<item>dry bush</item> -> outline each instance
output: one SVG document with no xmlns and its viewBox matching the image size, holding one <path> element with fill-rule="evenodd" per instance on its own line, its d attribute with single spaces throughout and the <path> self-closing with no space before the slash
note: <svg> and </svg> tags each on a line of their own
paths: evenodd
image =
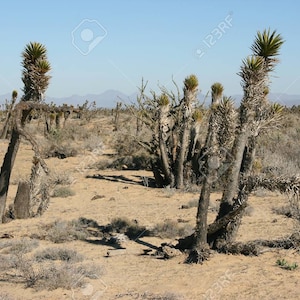
<svg viewBox="0 0 300 300">
<path fill-rule="evenodd" d="M 161 223 L 160 223 L 154 226 L 154 227 L 151 231 L 151 235 L 153 236 L 157 236 L 161 238 L 169 238 L 182 237 L 189 236 L 193 231 L 192 225 L 186 224 L 184 226 L 180 226 L 177 222 L 169 219 L 168 219 Z"/>
<path fill-rule="evenodd" d="M 46 248 L 46 249 L 39 251 L 35 254 L 35 259 L 37 262 L 41 262 L 47 260 L 57 260 L 69 262 L 79 262 L 83 260 L 83 256 L 76 251 L 71 249 L 63 248 Z"/>
<path fill-rule="evenodd" d="M 299 148 L 300 138 L 300 131 L 299 126 L 300 118 L 299 114 L 286 111 L 282 120 L 283 123 L 281 127 L 271 132 L 269 132 L 267 136 L 263 136 L 259 139 L 258 156 L 262 164 L 262 171 L 265 172 L 270 173 L 276 176 L 283 174 L 289 175 L 292 174 L 296 174 L 300 172 L 300 152 Z"/>
<path fill-rule="evenodd" d="M 56 143 L 53 143 L 49 142 L 42 150 L 41 152 L 44 157 L 47 158 L 56 157 L 62 159 L 64 159 L 68 157 L 73 157 L 77 156 L 78 152 L 78 147 L 74 148 L 75 147 L 70 146 L 70 144 L 62 144 L 60 145 Z"/>
<path fill-rule="evenodd" d="M 50 175 L 50 185 L 54 186 L 59 185 L 69 185 L 73 183 L 74 181 L 74 180 L 73 176 L 69 173 L 64 171 L 59 173 L 55 171 L 54 172 L 52 171 Z"/>
<path fill-rule="evenodd" d="M 91 135 L 86 139 L 84 140 L 83 145 L 83 149 L 90 151 L 91 151 L 96 154 L 100 154 L 102 153 L 104 149 L 104 145 L 101 137 L 100 137 L 96 135 Z"/>
<path fill-rule="evenodd" d="M 41 289 L 54 290 L 58 288 L 70 289 L 80 287 L 84 284 L 86 278 L 94 279 L 98 278 L 103 272 L 102 267 L 91 264 L 78 264 L 71 262 L 63 262 L 57 263 L 53 261 L 44 263 L 39 262 L 37 266 L 34 260 L 26 258 L 23 256 L 18 256 L 14 268 L 27 287 L 33 287 L 37 289 Z"/>
<path fill-rule="evenodd" d="M 186 209 L 198 207 L 198 204 L 199 200 L 197 199 L 193 199 L 189 201 L 186 205 L 182 205 L 181 207 L 182 209 Z"/>
<path fill-rule="evenodd" d="M 0 300 L 17 300 L 13 298 L 6 293 L 0 293 Z"/>
<path fill-rule="evenodd" d="M 93 279 L 97 279 L 103 272 L 102 268 L 93 264 L 83 265 L 85 264 L 76 265 L 78 264 L 63 263 L 58 265 L 54 263 L 52 263 L 45 269 L 41 272 L 41 276 L 39 280 L 36 284 L 36 288 L 41 289 L 54 290 L 60 288 L 68 289 L 82 287 L 85 283 L 87 278 Z"/>
<path fill-rule="evenodd" d="M 281 215 L 283 215 L 289 218 L 292 218 L 300 220 L 300 214 L 299 207 L 296 207 L 292 205 L 287 205 L 282 207 L 274 208 L 272 209 L 274 213 Z"/>
<path fill-rule="evenodd" d="M 76 195 L 75 194 L 75 193 L 71 188 L 63 186 L 59 187 L 58 187 L 53 190 L 52 197 L 59 197 L 64 198 L 72 196 Z"/>
<path fill-rule="evenodd" d="M 165 197 L 170 198 L 175 195 L 176 191 L 176 189 L 174 188 L 169 187 L 171 186 L 167 186 L 163 189 L 163 193 Z"/>
<path fill-rule="evenodd" d="M 55 222 L 45 225 L 41 228 L 41 232 L 37 234 L 33 234 L 34 237 L 44 240 L 48 240 L 54 243 L 62 243 L 74 240 L 86 240 L 90 235 L 86 229 L 86 228 L 81 225 L 79 221 L 73 221 L 69 222 L 65 221 L 55 221 Z"/>
<path fill-rule="evenodd" d="M 131 155 L 118 158 L 107 166 L 109 167 L 107 168 L 111 168 L 119 170 L 123 169 L 134 170 L 151 170 L 151 162 L 152 160 L 150 156 L 146 153 L 141 153 L 139 154 Z M 134 153 L 136 152 L 131 152 Z"/>
<path fill-rule="evenodd" d="M 135 239 L 149 234 L 149 232 L 144 226 L 140 226 L 136 220 L 130 220 L 127 218 L 116 218 L 111 221 L 111 223 L 107 226 L 107 230 L 110 232 L 124 233 L 125 234 L 131 239 Z"/>
<path fill-rule="evenodd" d="M 115 141 L 114 142 L 114 149 L 115 149 L 118 156 L 129 156 L 133 154 L 131 153 L 136 153 L 140 151 L 141 149 L 141 147 L 132 136 L 123 132 L 118 134 Z"/>
<path fill-rule="evenodd" d="M 184 300 L 183 296 L 170 292 L 166 292 L 162 294 L 157 294 L 146 292 L 141 295 L 141 299 L 150 300 Z"/>
<path fill-rule="evenodd" d="M 1 241 L 0 244 L 0 249 L 4 249 L 5 248 L 6 249 L 2 251 L 2 253 L 17 254 L 23 253 L 21 254 L 23 254 L 31 252 L 31 251 L 39 246 L 39 241 L 35 239 L 25 238 L 23 238 L 19 240 L 13 240 Z"/>
<path fill-rule="evenodd" d="M 11 269 L 15 266 L 16 262 L 15 263 L 16 257 L 13 255 L 8 255 L 10 254 L 3 255 L 5 254 L 0 254 L 0 272 L 6 272 L 6 271 Z"/>
</svg>

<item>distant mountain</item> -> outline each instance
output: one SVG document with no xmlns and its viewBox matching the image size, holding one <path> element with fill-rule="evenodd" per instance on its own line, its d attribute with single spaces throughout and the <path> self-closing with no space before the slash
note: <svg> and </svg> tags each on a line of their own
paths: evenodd
<svg viewBox="0 0 300 300">
<path fill-rule="evenodd" d="M 129 104 L 136 102 L 137 92 L 130 95 L 127 95 L 120 91 L 116 90 L 108 90 L 100 94 L 89 94 L 81 96 L 82 95 L 74 95 L 67 97 L 54 97 L 46 96 L 46 103 L 50 103 L 53 102 L 58 105 L 62 105 L 64 103 L 71 105 L 77 106 L 78 104 L 81 105 L 87 100 L 91 103 L 91 102 L 95 101 L 97 107 L 107 108 L 111 108 L 115 107 L 117 102 L 121 102 Z M 293 95 L 274 93 L 270 93 L 269 99 L 274 102 L 277 102 L 285 106 L 290 107 L 294 105 L 300 105 L 300 95 Z M 205 101 L 205 105 L 209 105 L 210 101 L 210 97 L 203 94 L 199 93 L 198 98 L 201 104 Z M 5 103 L 5 99 L 10 100 L 12 94 L 8 93 L 0 96 L 0 105 Z M 233 95 L 232 97 L 237 105 L 239 104 L 242 98 L 242 95 Z"/>
<path fill-rule="evenodd" d="M 78 104 L 81 105 L 87 100 L 91 103 L 91 102 L 95 101 L 97 107 L 107 108 L 111 108 L 115 107 L 117 102 L 122 102 L 129 103 L 130 101 L 129 96 L 119 91 L 115 90 L 108 90 L 100 94 L 89 94 L 82 96 L 78 95 L 74 95 L 67 97 L 60 98 L 52 97 L 46 97 L 45 101 L 48 103 L 53 102 L 57 104 L 57 105 L 66 104 L 77 106 Z"/>
</svg>

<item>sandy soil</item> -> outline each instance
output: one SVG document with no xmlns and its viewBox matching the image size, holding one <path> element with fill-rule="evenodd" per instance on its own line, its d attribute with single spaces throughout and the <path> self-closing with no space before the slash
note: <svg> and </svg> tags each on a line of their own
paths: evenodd
<svg viewBox="0 0 300 300">
<path fill-rule="evenodd" d="M 88 281 L 89 285 L 84 288 L 72 290 L 37 291 L 32 288 L 25 288 L 24 284 L 9 282 L 0 278 L 0 295 L 7 294 L 13 299 L 148 299 L 151 294 L 154 299 L 199 299 L 300 299 L 300 270 L 289 271 L 277 267 L 276 261 L 283 258 L 290 262 L 300 262 L 300 254 L 290 250 L 278 250 L 264 253 L 257 257 L 236 256 L 215 253 L 210 260 L 201 265 L 192 265 L 184 264 L 184 255 L 168 260 L 157 259 L 153 256 L 140 255 L 147 246 L 131 240 L 126 243 L 126 250 L 114 250 L 109 246 L 78 241 L 66 242 L 62 246 L 75 250 L 84 255 L 85 260 L 102 267 L 104 271 L 102 277 Z M 85 168 L 83 172 L 78 172 L 78 165 L 87 159 L 88 153 L 86 155 L 62 160 L 55 158 L 47 159 L 47 163 L 53 172 L 69 172 L 75 180 L 71 187 L 77 194 L 67 198 L 51 198 L 50 206 L 43 216 L 26 220 L 16 220 L 0 226 L 0 236 L 7 232 L 17 239 L 38 231 L 41 226 L 57 220 L 71 220 L 83 217 L 92 219 L 105 226 L 115 217 L 126 217 L 137 220 L 140 224 L 150 227 L 167 219 L 175 220 L 182 219 L 194 227 L 196 208 L 181 209 L 181 206 L 198 197 L 198 193 L 185 193 L 142 186 L 142 177 L 153 177 L 149 171 L 119 171 L 113 170 L 97 171 Z M 274 213 L 271 209 L 286 204 L 286 198 L 275 193 L 260 192 L 250 198 L 249 203 L 251 208 L 249 215 L 244 217 L 237 240 L 246 241 L 261 238 L 279 238 L 291 233 L 295 224 L 292 220 Z M 12 184 L 9 191 L 9 204 L 13 199 L 17 188 L 16 181 L 30 173 L 32 151 L 30 145 L 22 144 L 12 175 Z M 163 242 L 176 242 L 171 240 L 152 237 L 142 237 L 142 241 L 158 247 Z M 127 180 L 109 180 L 86 178 L 84 177 L 96 174 L 108 176 L 124 176 Z M 0 141 L 0 156 L 4 155 L 7 146 L 6 142 Z M 39 241 L 39 249 L 51 246 L 50 241 Z M 212 206 L 216 205 L 221 194 L 212 194 Z M 166 293 L 172 293 L 178 297 L 157 298 Z M 213 221 L 215 214 L 212 210 L 209 215 L 209 222 Z M 91 200 L 95 194 L 105 196 L 95 200 Z M 108 251 L 114 254 L 107 258 Z"/>
</svg>

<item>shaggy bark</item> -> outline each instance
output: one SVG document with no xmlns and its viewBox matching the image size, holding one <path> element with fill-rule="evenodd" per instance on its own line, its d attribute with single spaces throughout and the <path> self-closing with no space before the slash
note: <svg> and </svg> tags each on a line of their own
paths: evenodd
<svg viewBox="0 0 300 300">
<path fill-rule="evenodd" d="M 19 182 L 17 193 L 14 202 L 14 217 L 17 219 L 25 219 L 29 218 L 30 214 L 29 212 L 30 202 L 30 187 L 28 182 Z"/>
<path fill-rule="evenodd" d="M 18 104 L 17 104 L 14 110 L 13 128 L 9 145 L 2 164 L 0 175 L 0 223 L 2 223 L 5 212 L 6 203 L 11 173 L 13 168 L 16 156 L 19 148 L 21 135 L 28 140 L 31 144 L 35 153 L 35 158 L 40 164 L 46 174 L 50 173 L 47 166 L 41 156 L 38 145 L 30 134 L 29 134 L 24 130 L 25 122 L 32 109 L 39 109 L 43 111 L 49 111 L 50 109 L 48 105 L 26 101 L 28 102 L 22 101 Z M 47 193 L 46 191 L 42 202 L 47 203 Z"/>
<path fill-rule="evenodd" d="M 11 122 L 12 118 L 12 113 L 17 97 L 13 97 L 15 96 L 13 95 L 11 103 L 9 106 L 5 122 L 4 121 L 4 126 L 1 135 L 0 139 L 5 139 L 7 138 L 9 126 Z"/>
<path fill-rule="evenodd" d="M 20 144 L 20 136 L 18 131 L 14 128 L 13 128 L 9 145 L 2 164 L 0 175 L 0 223 L 4 222 L 3 221 L 3 217 L 5 212 L 6 202 L 9 185 L 11 173 Z"/>
<path fill-rule="evenodd" d="M 210 251 L 209 245 L 207 243 L 207 220 L 208 208 L 210 199 L 211 189 L 212 185 L 217 178 L 217 170 L 220 165 L 219 148 L 217 139 L 218 125 L 216 113 L 216 108 L 219 104 L 222 93 L 218 94 L 217 98 L 213 92 L 211 108 L 211 112 L 207 136 L 204 148 L 204 154 L 202 158 L 204 163 L 203 174 L 204 179 L 202 184 L 197 213 L 196 220 L 195 240 L 193 250 L 190 254 L 188 261 L 192 262 L 193 261 L 197 263 L 201 262 L 208 259 Z"/>
<path fill-rule="evenodd" d="M 181 132 L 180 139 L 180 146 L 178 155 L 176 161 L 176 188 L 180 189 L 183 188 L 184 182 L 183 178 L 184 172 L 184 168 L 188 152 L 190 139 L 191 127 L 191 121 L 194 108 L 193 107 L 196 100 L 196 94 L 197 90 L 190 90 L 185 87 L 184 94 L 184 98 L 181 105 L 182 113 L 183 117 L 180 132 Z"/>
</svg>

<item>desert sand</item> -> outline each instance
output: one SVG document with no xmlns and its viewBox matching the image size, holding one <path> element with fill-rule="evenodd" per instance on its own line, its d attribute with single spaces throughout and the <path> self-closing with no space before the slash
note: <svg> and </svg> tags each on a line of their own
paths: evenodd
<svg viewBox="0 0 300 300">
<path fill-rule="evenodd" d="M 158 247 L 164 242 L 176 243 L 176 239 L 163 239 L 156 237 L 141 237 L 140 242 L 131 239 L 125 243 L 125 249 L 117 250 L 109 246 L 83 241 L 72 241 L 57 245 L 45 240 L 40 241 L 37 250 L 52 246 L 60 246 L 78 251 L 88 261 L 102 268 L 104 273 L 98 278 L 89 280 L 88 284 L 81 288 L 67 290 L 59 289 L 51 291 L 26 288 L 24 283 L 6 280 L 1 275 L 0 282 L 0 293 L 14 299 L 175 299 L 300 299 L 300 268 L 291 271 L 280 268 L 275 262 L 279 259 L 285 259 L 290 262 L 300 262 L 300 255 L 294 250 L 279 250 L 267 251 L 259 256 L 230 255 L 214 253 L 208 261 L 201 265 L 184 263 L 185 254 L 166 260 L 150 255 L 141 255 L 147 247 L 145 242 Z M 136 220 L 140 224 L 149 228 L 168 219 L 175 220 L 184 220 L 186 224 L 195 225 L 196 207 L 181 210 L 181 206 L 198 197 L 199 193 L 185 193 L 177 191 L 147 187 L 142 184 L 142 177 L 152 178 L 152 173 L 147 171 L 115 170 L 104 170 L 98 171 L 86 168 L 83 172 L 78 172 L 78 166 L 89 153 L 64 159 L 52 158 L 45 160 L 52 172 L 68 172 L 74 177 L 74 181 L 70 187 L 76 195 L 65 198 L 51 198 L 49 209 L 41 216 L 25 220 L 16 220 L 0 225 L 0 235 L 9 234 L 15 239 L 26 237 L 40 230 L 41 226 L 57 220 L 71 220 L 83 217 L 95 220 L 102 225 L 107 225 L 114 217 L 125 217 Z M 244 218 L 238 234 L 237 240 L 245 242 L 261 238 L 277 238 L 284 237 L 292 233 L 295 223 L 292 219 L 274 213 L 273 209 L 287 204 L 287 198 L 282 194 L 261 191 L 251 196 L 249 201 L 250 211 Z M 13 201 L 17 187 L 16 182 L 30 173 L 33 152 L 29 144 L 22 143 L 16 161 L 11 180 L 12 184 L 9 190 L 8 204 Z M 122 176 L 128 180 L 120 179 L 116 181 L 85 177 L 97 174 L 108 176 Z M 7 141 L 1 141 L 0 147 L 2 158 L 7 150 Z M 212 195 L 211 206 L 217 205 L 220 194 L 216 193 Z M 209 215 L 209 223 L 214 220 L 216 212 L 211 208 Z M 94 195 L 102 195 L 99 199 L 92 200 Z M 105 151 L 101 158 L 105 160 Z"/>
</svg>

